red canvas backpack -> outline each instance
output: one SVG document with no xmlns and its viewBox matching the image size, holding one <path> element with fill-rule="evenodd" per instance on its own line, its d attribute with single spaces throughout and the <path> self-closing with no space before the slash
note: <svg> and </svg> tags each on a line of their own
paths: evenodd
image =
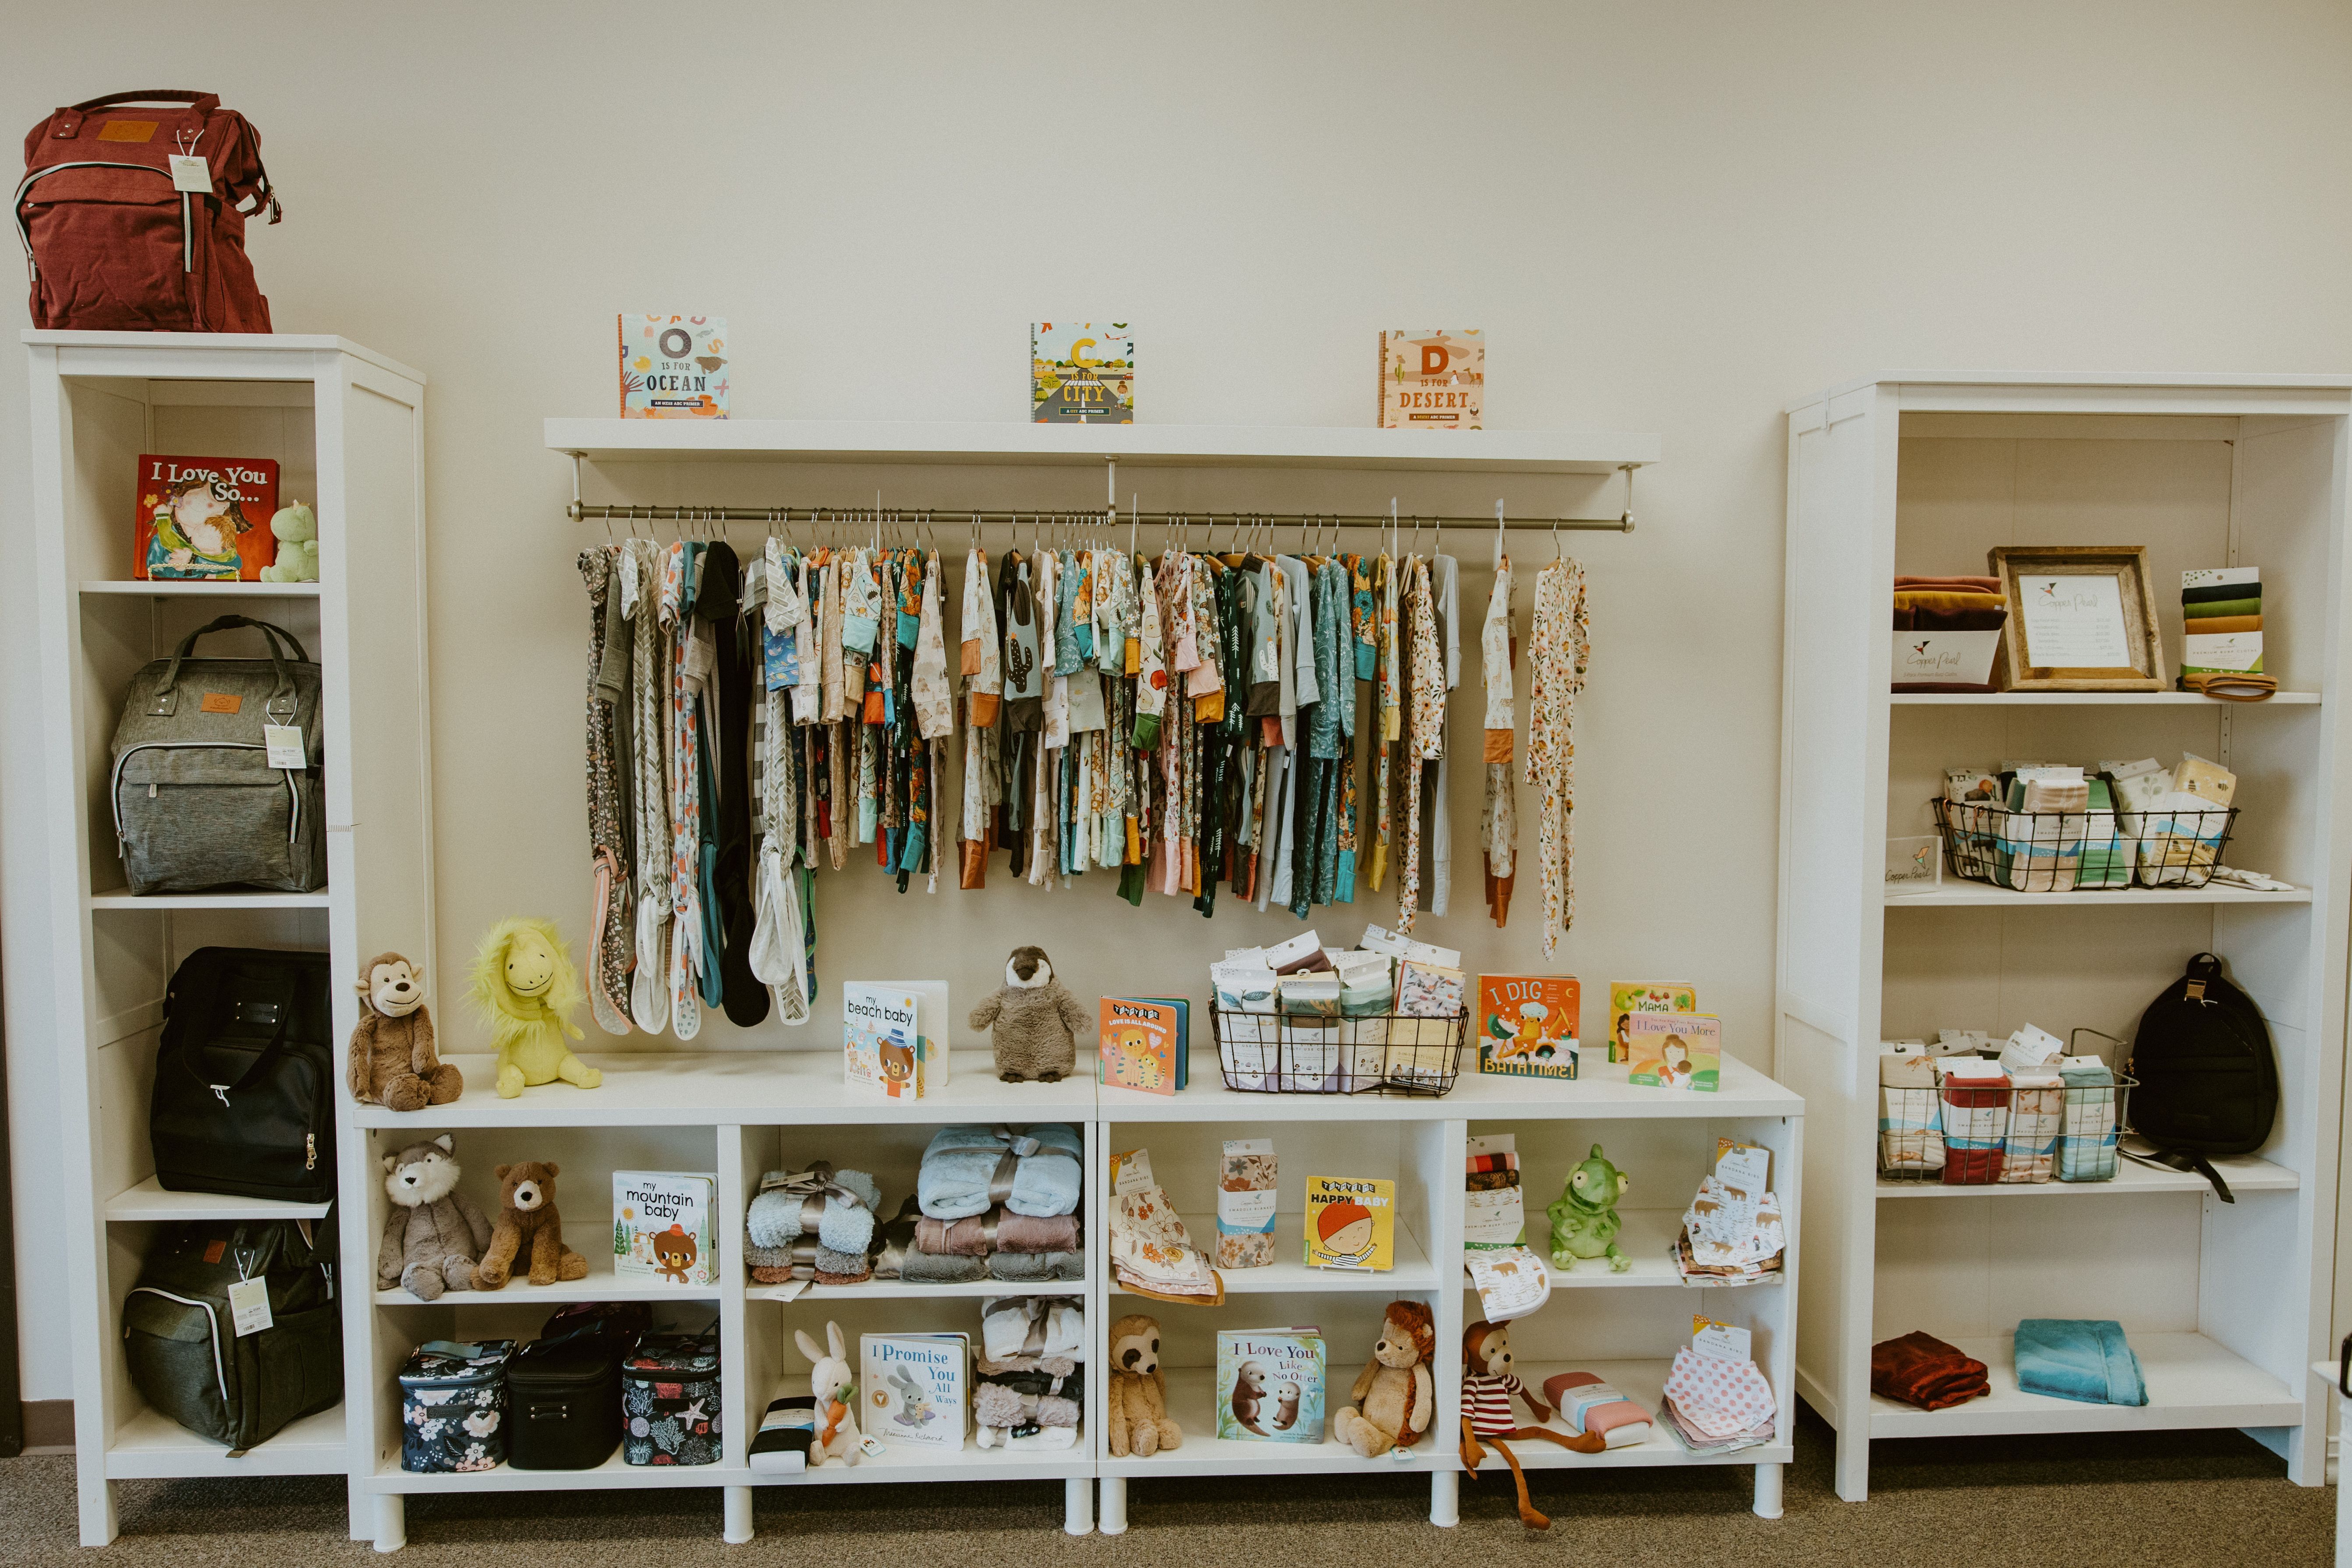
<svg viewBox="0 0 2352 1568">
<path fill-rule="evenodd" d="M 38 329 L 269 332 L 268 310 L 243 247 L 246 220 L 266 209 L 272 225 L 282 216 L 259 155 L 257 132 L 240 113 L 221 108 L 217 95 L 172 89 L 117 93 L 57 110 L 27 133 L 26 175 L 16 193 L 16 219 L 31 268 L 31 318 Z M 185 164 L 175 184 L 173 157 L 203 159 L 203 171 Z"/>
</svg>

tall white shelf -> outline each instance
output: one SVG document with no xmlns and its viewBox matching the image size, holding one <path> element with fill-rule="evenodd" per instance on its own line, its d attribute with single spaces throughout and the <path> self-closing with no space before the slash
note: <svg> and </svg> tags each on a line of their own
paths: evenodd
<svg viewBox="0 0 2352 1568">
<path fill-rule="evenodd" d="M 113 1483 L 130 1479 L 353 1473 L 357 1435 L 347 1416 L 366 1396 L 365 1357 L 347 1352 L 345 1402 L 299 1421 L 238 1458 L 147 1408 L 127 1373 L 118 1331 L 121 1307 L 157 1225 L 180 1220 L 318 1215 L 325 1207 L 163 1192 L 154 1185 L 145 1115 L 165 987 L 179 959 L 206 943 L 329 950 L 336 976 L 354 974 L 363 952 L 393 946 L 429 953 L 433 939 L 425 678 L 421 375 L 362 347 L 326 336 L 28 331 L 44 756 L 54 1016 L 65 1160 L 66 1287 L 71 1301 L 80 1538 L 102 1545 L 116 1534 Z M 317 894 L 130 895 L 112 840 L 106 784 L 111 735 L 128 679 L 195 627 L 227 612 L 270 620 L 291 629 L 321 665 L 328 886 Z M 143 452 L 275 458 L 283 497 L 312 500 L 318 519 L 321 582 L 292 584 L 136 582 L 131 574 L 137 458 Z M 343 1205 L 368 1186 L 353 1127 L 339 1133 Z M 342 1280 L 367 1278 L 373 1239 L 344 1226 Z M 235 657 L 258 653 L 258 634 L 242 630 L 208 637 L 200 651 Z M 347 1348 L 364 1342 L 365 1299 L 343 1291 Z M 356 996 L 341 984 L 331 988 L 337 1040 L 356 1023 Z M 364 1490 L 355 1479 L 350 1489 L 353 1535 L 369 1533 Z"/>
<path fill-rule="evenodd" d="M 2347 531 L 2352 377 L 2168 377 L 1995 373 L 1886 374 L 1839 386 L 1790 408 L 1777 1072 L 1811 1108 L 1807 1261 L 1795 1385 L 1838 1431 L 1837 1489 L 1849 1500 L 1866 1496 L 1871 1437 L 2238 1426 L 2282 1455 L 2298 1484 L 2322 1482 L 2326 1421 L 2304 1369 L 2326 1352 L 2334 1264 L 2347 943 L 2346 685 Z M 2131 1167 L 2111 1186 L 1921 1188 L 1875 1179 L 1877 1042 L 1943 1027 L 2092 1026 L 2128 1039 L 2139 1012 L 2195 952 L 2219 952 L 2266 1016 L 2282 1068 L 2283 1112 L 2259 1155 L 2230 1163 L 2236 1204 L 2221 1205 L 2203 1184 Z M 2172 586 L 2185 567 L 2257 564 L 2264 581 L 2266 665 L 2282 695 L 2248 707 L 2177 693 L 1890 695 L 1889 594 L 1894 574 L 1980 574 L 1994 545 L 2146 544 L 2168 665 L 2177 668 L 2181 622 Z M 2029 895 L 1954 879 L 1927 894 L 1895 898 L 1884 883 L 1886 837 L 1932 832 L 1926 804 L 1945 769 L 2033 755 L 2083 761 L 2189 752 L 2221 759 L 2241 776 L 2239 830 L 2228 858 L 2294 883 L 2288 893 L 2220 889 Z M 2132 1408 L 2068 1403 L 2019 1392 L 2008 1344 L 2019 1319 L 2036 1316 L 2118 1319 L 2144 1363 L 2150 1404 Z M 1990 1396 L 1930 1414 L 1870 1394 L 1870 1346 L 1915 1329 L 1951 1341 L 1991 1367 Z"/>
</svg>

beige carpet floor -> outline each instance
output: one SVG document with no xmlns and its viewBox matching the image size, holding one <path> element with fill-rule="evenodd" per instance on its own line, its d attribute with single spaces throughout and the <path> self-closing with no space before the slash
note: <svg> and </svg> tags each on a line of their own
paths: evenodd
<svg viewBox="0 0 2352 1568">
<path fill-rule="evenodd" d="M 1463 1482 L 1462 1526 L 1441 1531 L 1426 1525 L 1427 1481 L 1377 1475 L 1324 1481 L 1244 1479 L 1134 1483 L 1128 1535 L 1071 1539 L 1060 1532 L 1062 1488 L 1052 1485 L 761 1488 L 753 1545 L 724 1547 L 717 1490 L 548 1493 L 411 1500 L 405 1564 L 533 1565 L 582 1563 L 675 1568 L 761 1562 L 824 1563 L 825 1568 L 1158 1564 L 1231 1568 L 1348 1563 L 1349 1568 L 1581 1561 L 1622 1568 L 1811 1568 L 1811 1564 L 1931 1563 L 1937 1568 L 2029 1564 L 2300 1568 L 2332 1562 L 2335 1491 L 2294 1488 L 2273 1456 L 2234 1432 L 1881 1444 L 1869 1503 L 1845 1505 L 1830 1489 L 1831 1434 L 1809 1415 L 1801 1420 L 1781 1521 L 1761 1521 L 1748 1512 L 1750 1472 L 1742 1468 L 1620 1471 L 1602 1480 L 1556 1472 L 1535 1479 L 1538 1504 L 1557 1521 L 1549 1535 L 1528 1537 L 1516 1521 L 1507 1473 Z M 122 1484 L 120 1541 L 101 1556 L 76 1553 L 71 1460 L 35 1456 L 0 1462 L 0 1565 L 96 1563 L 152 1568 L 238 1568 L 373 1561 L 370 1546 L 347 1541 L 342 1483 L 315 1479 Z"/>
</svg>

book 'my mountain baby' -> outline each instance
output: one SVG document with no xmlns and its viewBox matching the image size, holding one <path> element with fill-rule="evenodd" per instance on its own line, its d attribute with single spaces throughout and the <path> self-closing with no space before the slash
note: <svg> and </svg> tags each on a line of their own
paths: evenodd
<svg viewBox="0 0 2352 1568">
<path fill-rule="evenodd" d="M 663 1172 L 617 1171 L 614 1176 L 614 1271 L 616 1276 L 663 1279 L 676 1285 L 715 1285 L 718 1264 L 714 1221 L 716 1180 L 712 1175 Z"/>
</svg>

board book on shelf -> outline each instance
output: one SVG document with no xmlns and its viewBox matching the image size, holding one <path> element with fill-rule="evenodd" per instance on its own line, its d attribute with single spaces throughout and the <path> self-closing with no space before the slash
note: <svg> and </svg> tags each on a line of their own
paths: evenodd
<svg viewBox="0 0 2352 1568">
<path fill-rule="evenodd" d="M 1304 1260 L 1307 1267 L 1349 1270 L 1381 1271 L 1393 1268 L 1394 1182 L 1383 1179 L 1309 1175 L 1305 1183 Z"/>
<path fill-rule="evenodd" d="M 1485 340 L 1481 329 L 1391 331 L 1381 333 L 1377 426 L 1383 429 L 1463 429 L 1482 427 Z"/>
<path fill-rule="evenodd" d="M 270 523 L 278 506 L 279 464 L 269 458 L 195 457 L 142 454 L 138 459 L 131 576 L 140 580 L 259 580 L 262 570 L 275 562 L 277 543 Z"/>
<path fill-rule="evenodd" d="M 1479 975 L 1477 995 L 1478 1072 L 1490 1075 L 1571 1079 L 1578 1078 L 1580 1018 L 1580 987 L 1573 976 Z"/>
<path fill-rule="evenodd" d="M 1097 1081 L 1106 1085 L 1171 1095 L 1186 1088 L 1189 1080 L 1189 1001 L 1181 998 L 1107 996 L 1100 999 L 1097 1051 Z"/>
<path fill-rule="evenodd" d="M 621 418 L 727 418 L 730 384 L 728 337 L 724 317 L 625 313 L 618 316 L 618 384 Z"/>
<path fill-rule="evenodd" d="M 939 1093 L 949 1079 L 948 1024 L 949 989 L 945 982 L 847 982 L 843 983 L 845 1083 L 883 1098 L 916 1100 Z"/>
<path fill-rule="evenodd" d="M 865 1434 L 888 1446 L 898 1444 L 961 1450 L 970 1426 L 970 1335 L 946 1332 L 920 1334 L 861 1334 L 860 1425 Z"/>
<path fill-rule="evenodd" d="M 717 1283 L 716 1177 L 709 1174 L 665 1172 L 617 1171 L 614 1173 L 614 1271 L 616 1276 L 662 1279 L 677 1285 L 711 1285 Z"/>
<path fill-rule="evenodd" d="M 1697 1008 L 1695 988 L 1685 983 L 1612 983 L 1610 989 L 1610 1043 L 1608 1061 L 1618 1065 L 1631 1060 L 1625 1021 L 1629 1015 L 1639 1013 L 1695 1013 Z"/>
<path fill-rule="evenodd" d="M 1135 419 L 1135 341 L 1130 324 L 1066 321 L 1032 323 L 1031 401 L 1033 423 L 1132 424 Z"/>
<path fill-rule="evenodd" d="M 1632 1053 L 1628 1080 L 1629 1084 L 1712 1092 L 1720 1086 L 1720 1018 L 1707 1014 L 1636 1014 L 1628 1016 L 1627 1026 Z"/>
<path fill-rule="evenodd" d="M 1318 1327 L 1308 1325 L 1255 1331 L 1218 1331 L 1215 1394 L 1216 1436 L 1221 1440 L 1317 1443 L 1324 1441 L 1327 1349 Z"/>
</svg>

